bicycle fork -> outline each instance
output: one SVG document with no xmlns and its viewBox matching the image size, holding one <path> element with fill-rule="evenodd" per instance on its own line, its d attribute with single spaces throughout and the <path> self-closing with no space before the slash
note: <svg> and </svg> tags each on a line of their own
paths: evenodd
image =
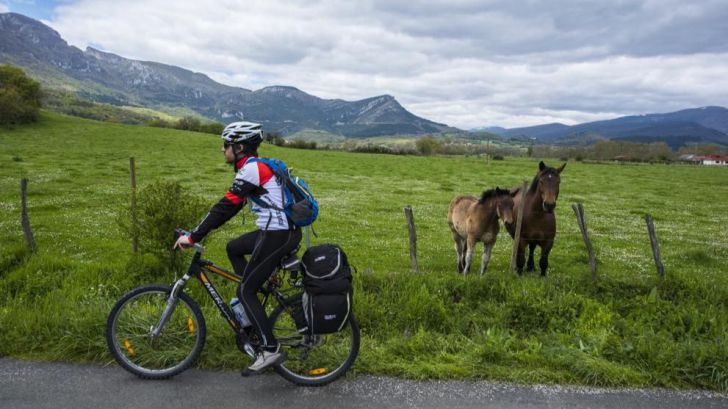
<svg viewBox="0 0 728 409">
<path fill-rule="evenodd" d="M 191 278 L 189 274 L 185 274 L 183 277 L 176 281 L 171 290 L 164 310 L 156 325 L 151 328 L 150 334 L 152 339 L 154 339 L 159 336 L 163 328 L 173 313 L 176 307 L 178 301 L 179 293 L 185 286 L 188 280 Z"/>
</svg>

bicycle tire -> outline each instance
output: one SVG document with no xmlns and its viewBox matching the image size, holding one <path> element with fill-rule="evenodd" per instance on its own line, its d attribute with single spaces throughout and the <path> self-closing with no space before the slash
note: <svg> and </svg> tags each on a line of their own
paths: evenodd
<svg viewBox="0 0 728 409">
<path fill-rule="evenodd" d="M 305 336 L 298 333 L 295 323 L 287 310 L 301 303 L 300 298 L 288 304 L 288 309 L 281 304 L 272 312 L 269 319 L 271 323 L 274 334 L 287 354 L 287 359 L 281 364 L 274 367 L 275 371 L 285 379 L 295 384 L 303 386 L 323 386 L 343 376 L 354 362 L 358 354 L 360 345 L 360 333 L 358 324 L 352 312 L 347 323 L 341 331 L 331 334 L 317 335 L 317 342 L 312 346 L 301 345 Z"/>
<path fill-rule="evenodd" d="M 151 339 L 150 329 L 158 322 L 172 287 L 163 285 L 147 285 L 132 290 L 120 298 L 113 307 L 107 319 L 105 335 L 110 353 L 123 368 L 141 378 L 148 379 L 166 379 L 181 373 L 194 363 L 204 347 L 206 332 L 206 327 L 203 314 L 196 302 L 183 292 L 179 293 L 178 302 L 172 315 L 157 338 Z"/>
</svg>

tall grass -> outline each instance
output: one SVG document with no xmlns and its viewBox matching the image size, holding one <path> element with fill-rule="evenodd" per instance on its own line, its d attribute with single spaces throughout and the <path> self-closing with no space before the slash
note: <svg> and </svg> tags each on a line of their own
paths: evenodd
<svg viewBox="0 0 728 409">
<path fill-rule="evenodd" d="M 387 374 L 415 378 L 481 378 L 531 382 L 559 382 L 595 385 L 693 387 L 728 391 L 728 230 L 728 169 L 684 166 L 569 163 L 562 174 L 561 195 L 557 206 L 558 232 L 547 279 L 532 273 L 519 277 L 509 272 L 511 238 L 500 236 L 486 275 L 457 275 L 455 253 L 446 222 L 447 205 L 455 194 L 476 194 L 488 188 L 516 186 L 535 175 L 538 160 L 514 159 L 487 162 L 480 158 L 447 156 L 419 157 L 286 149 L 264 144 L 262 155 L 280 158 L 310 183 L 322 207 L 314 243 L 336 242 L 342 245 L 356 269 L 355 310 L 365 338 L 353 373 Z M 212 205 L 228 188 L 233 176 L 219 151 L 218 137 L 175 130 L 107 124 L 45 113 L 38 124 L 0 132 L 0 349 L 0 355 L 81 361 L 110 362 L 103 338 L 104 319 L 115 299 L 133 287 L 155 281 L 170 282 L 174 277 L 158 277 L 158 260 L 146 255 L 131 256 L 131 245 L 115 222 L 130 198 L 128 156 L 135 156 L 140 187 L 162 180 L 174 180 Z M 237 368 L 246 363 L 205 294 L 194 285 L 188 291 L 202 306 L 208 321 L 208 340 L 199 365 L 206 367 Z M 225 242 L 253 226 L 253 216 L 237 217 L 206 239 L 207 256 L 226 267 Z M 583 242 L 569 204 L 583 201 L 598 260 L 599 281 L 592 283 Z M 30 216 L 39 250 L 31 255 L 24 249 L 20 224 L 19 178 L 28 177 Z M 666 279 L 657 279 L 643 217 L 646 212 L 653 215 L 666 269 Z M 410 272 L 407 228 L 402 208 L 412 204 L 417 228 L 420 275 Z M 220 283 L 220 291 L 232 297 L 233 287 Z"/>
</svg>

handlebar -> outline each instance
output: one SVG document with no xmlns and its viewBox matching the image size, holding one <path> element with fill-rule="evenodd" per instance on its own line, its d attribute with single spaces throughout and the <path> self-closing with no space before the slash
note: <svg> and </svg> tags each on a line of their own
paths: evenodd
<svg viewBox="0 0 728 409">
<path fill-rule="evenodd" d="M 188 236 L 192 233 L 190 232 L 180 228 L 176 228 L 174 231 L 174 238 L 175 242 L 180 236 Z M 204 247 L 200 244 L 198 243 L 194 243 L 193 247 L 194 247 L 196 251 L 201 253 L 204 251 Z"/>
</svg>

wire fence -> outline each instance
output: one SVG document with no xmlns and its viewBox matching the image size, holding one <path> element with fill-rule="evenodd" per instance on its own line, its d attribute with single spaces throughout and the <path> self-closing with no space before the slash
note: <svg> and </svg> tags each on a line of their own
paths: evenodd
<svg viewBox="0 0 728 409">
<path fill-rule="evenodd" d="M 674 262 L 676 255 L 684 255 L 689 259 L 704 256 L 711 260 L 728 266 L 728 231 L 721 222 L 722 215 L 718 215 L 709 223 L 697 223 L 693 220 L 677 217 L 655 221 L 656 232 L 653 252 L 663 249 L 665 254 Z M 616 208 L 599 213 L 604 209 L 583 216 L 588 223 L 586 237 L 591 243 L 592 250 L 588 251 L 589 243 L 586 249 L 590 258 L 611 255 L 618 252 L 632 251 L 635 256 L 644 257 L 644 252 L 636 247 L 644 249 L 650 245 L 651 239 L 644 219 L 634 210 Z M 559 212 L 555 232 L 543 232 L 536 236 L 529 236 L 530 229 L 522 230 L 521 239 L 527 241 L 554 242 L 559 241 L 573 250 L 587 243 L 581 230 L 578 212 L 575 216 L 568 217 L 568 213 Z M 23 199 L 23 214 L 22 223 L 28 245 L 32 250 L 36 247 L 27 213 L 25 194 L 27 187 L 27 179 L 20 182 Z M 131 179 L 131 199 L 133 205 L 136 198 L 136 176 L 134 157 L 128 159 Z M 417 272 L 416 249 L 416 233 L 413 220 L 410 231 L 412 267 Z M 139 246 L 134 236 L 132 247 L 135 252 Z M 536 213 L 524 208 L 524 220 L 528 215 Z M 517 213 L 514 208 L 514 218 Z"/>
<path fill-rule="evenodd" d="M 662 260 L 664 254 L 669 268 L 689 269 L 692 264 L 698 269 L 728 264 L 728 231 L 719 222 L 721 215 L 708 221 L 702 219 L 698 221 L 683 217 L 668 217 L 664 215 L 657 221 L 653 221 L 648 212 L 642 213 L 622 208 L 610 209 L 603 213 L 592 213 L 582 217 L 587 219 L 586 234 L 581 232 L 579 207 L 583 213 L 583 205 L 573 204 L 574 214 L 558 213 L 556 231 L 540 231 L 534 235 L 529 235 L 533 230 L 527 227 L 523 228 L 519 241 L 542 243 L 550 242 L 561 249 L 566 248 L 569 254 L 583 252 L 588 258 L 588 264 L 592 266 L 592 275 L 596 278 L 597 265 L 608 268 L 638 266 L 641 271 L 652 263 L 657 270 L 658 275 L 662 277 L 665 269 Z M 511 268 L 515 270 L 517 247 L 517 243 L 512 241 Z M 515 222 L 510 232 L 505 233 L 507 238 L 512 238 L 511 232 L 517 228 Z M 517 209 L 513 209 L 514 221 L 517 217 Z M 526 245 L 526 257 L 530 250 Z M 526 221 L 529 211 L 523 216 Z M 652 228 L 648 227 L 652 220 Z"/>
</svg>

